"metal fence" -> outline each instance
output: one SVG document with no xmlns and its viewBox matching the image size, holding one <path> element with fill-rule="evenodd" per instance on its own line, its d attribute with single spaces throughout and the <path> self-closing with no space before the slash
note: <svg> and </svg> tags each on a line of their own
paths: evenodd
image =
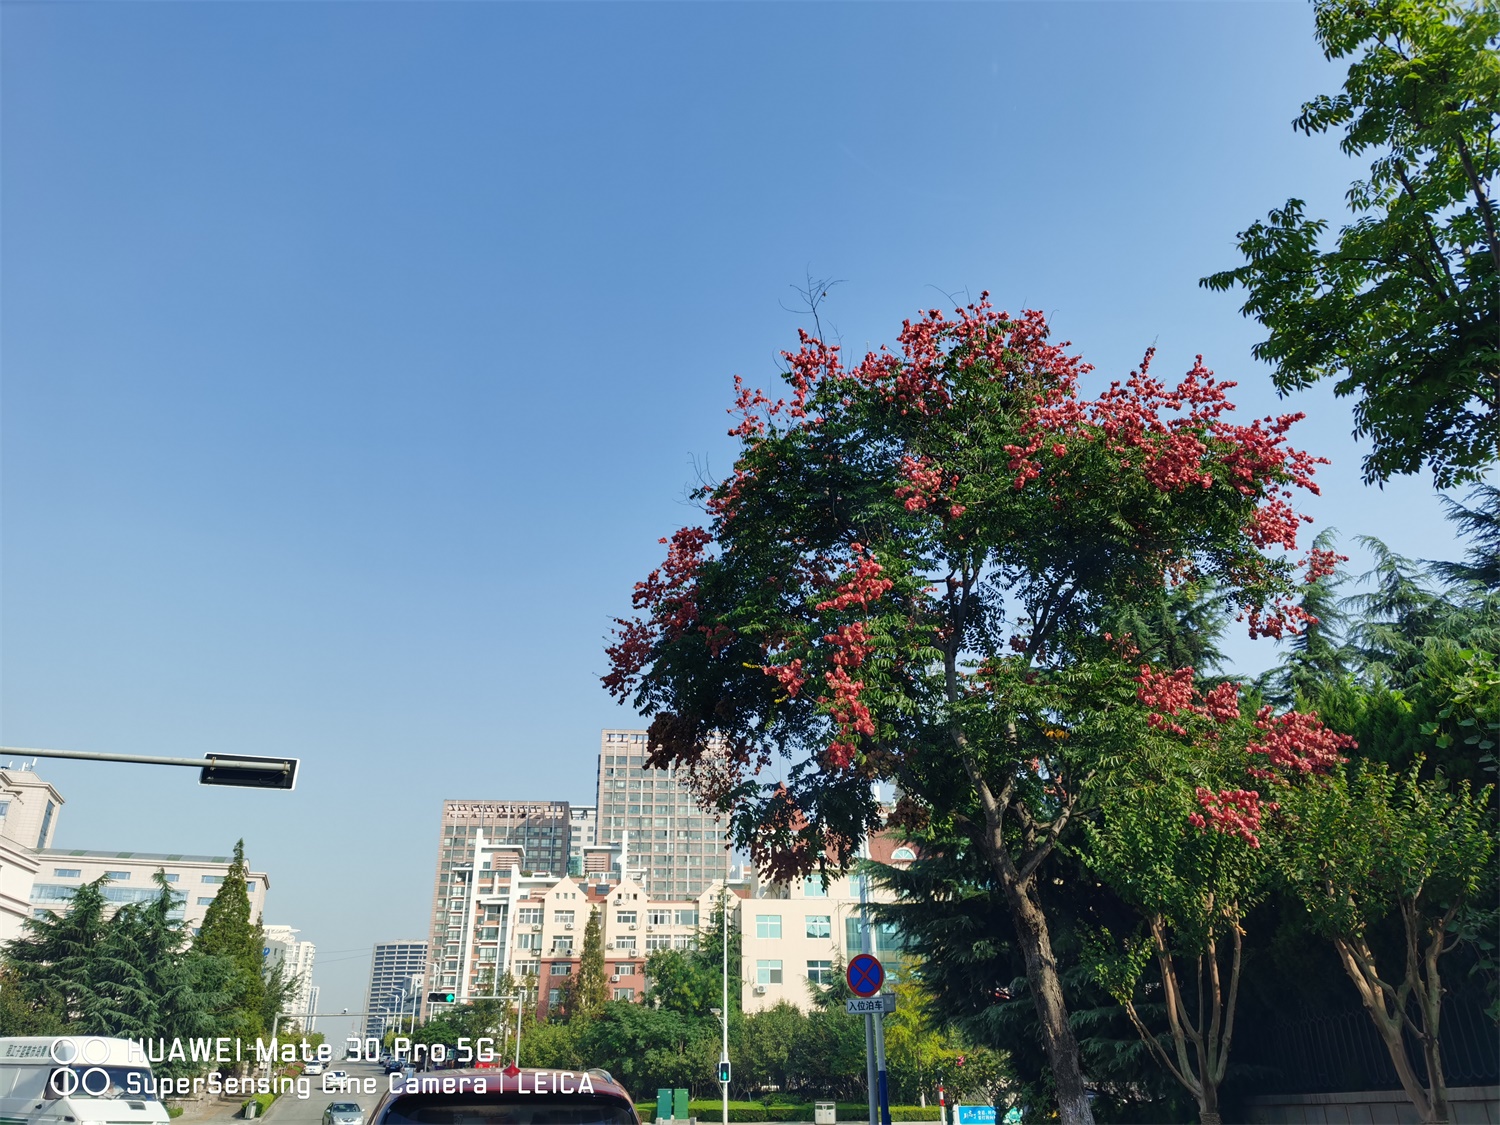
<svg viewBox="0 0 1500 1125">
<path fill-rule="evenodd" d="M 1240 1060 L 1266 1072 L 1265 1088 L 1281 1093 L 1326 1093 L 1354 1090 L 1400 1089 L 1400 1084 L 1387 1052 L 1368 1014 L 1361 1009 L 1278 1022 L 1246 1043 Z M 1496 1084 L 1500 1079 L 1500 1029 L 1485 1013 L 1479 996 L 1462 993 L 1445 998 L 1440 1027 L 1444 1075 L 1449 1086 Z M 1408 1033 L 1406 1037 L 1407 1055 L 1419 1077 L 1425 1082 L 1426 1066 L 1418 1042 Z"/>
</svg>

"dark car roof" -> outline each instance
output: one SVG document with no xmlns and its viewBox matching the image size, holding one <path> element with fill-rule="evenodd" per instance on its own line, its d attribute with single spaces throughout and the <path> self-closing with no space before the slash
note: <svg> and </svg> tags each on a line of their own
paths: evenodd
<svg viewBox="0 0 1500 1125">
<path fill-rule="evenodd" d="M 401 1088 L 385 1093 L 367 1120 L 379 1122 L 392 1103 L 406 1096 L 431 1093 L 447 1093 L 458 1094 L 479 1093 L 561 1094 L 558 1081 L 566 1075 L 568 1083 L 576 1090 L 582 1078 L 587 1075 L 594 1096 L 622 1101 L 633 1110 L 633 1102 L 626 1090 L 600 1069 L 570 1070 L 564 1068 L 522 1068 L 514 1075 L 499 1067 L 491 1069 L 445 1070 L 418 1073 L 401 1083 Z M 409 1083 L 418 1084 L 419 1090 L 405 1089 Z"/>
</svg>

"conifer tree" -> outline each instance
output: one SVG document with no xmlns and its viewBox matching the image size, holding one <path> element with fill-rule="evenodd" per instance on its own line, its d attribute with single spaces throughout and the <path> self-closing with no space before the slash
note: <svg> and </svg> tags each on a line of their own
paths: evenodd
<svg viewBox="0 0 1500 1125">
<path fill-rule="evenodd" d="M 595 1011 L 603 1005 L 608 998 L 602 936 L 602 923 L 599 911 L 596 906 L 591 913 L 585 929 L 578 977 L 572 993 L 573 1014 L 583 1015 Z"/>
<path fill-rule="evenodd" d="M 252 922 L 246 875 L 248 871 L 242 838 L 235 845 L 233 859 L 217 894 L 208 909 L 193 945 L 194 952 L 226 958 L 230 964 L 230 975 L 226 987 L 228 1009 L 224 1014 L 230 1017 L 241 1035 L 248 1038 L 258 1037 L 269 1030 L 264 1020 L 265 982 L 262 973 L 262 935 L 259 921 Z"/>
</svg>

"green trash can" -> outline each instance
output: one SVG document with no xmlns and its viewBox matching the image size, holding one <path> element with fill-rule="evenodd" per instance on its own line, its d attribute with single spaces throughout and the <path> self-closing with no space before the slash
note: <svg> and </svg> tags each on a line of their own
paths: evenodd
<svg viewBox="0 0 1500 1125">
<path fill-rule="evenodd" d="M 678 1088 L 673 1091 L 673 1117 L 685 1122 L 689 1117 L 689 1090 L 685 1088 Z"/>
<path fill-rule="evenodd" d="M 669 1088 L 659 1088 L 657 1092 L 657 1099 L 655 1117 L 659 1120 L 672 1118 L 673 1109 L 673 1090 Z"/>
</svg>

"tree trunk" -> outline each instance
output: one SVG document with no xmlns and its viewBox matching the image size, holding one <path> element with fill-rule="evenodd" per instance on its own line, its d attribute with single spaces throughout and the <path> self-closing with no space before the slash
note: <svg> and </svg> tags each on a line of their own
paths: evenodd
<svg viewBox="0 0 1500 1125">
<path fill-rule="evenodd" d="M 1386 1007 L 1385 995 L 1377 978 L 1369 980 L 1361 966 L 1361 959 L 1373 966 L 1373 956 L 1367 948 L 1356 951 L 1347 941 L 1336 939 L 1334 943 L 1347 973 L 1353 982 L 1385 1046 L 1402 1086 L 1424 1125 L 1436 1122 L 1431 1101 L 1410 1063 L 1402 1036 L 1402 1016 L 1398 1010 L 1393 1017 Z"/>
<path fill-rule="evenodd" d="M 1064 1125 L 1093 1125 L 1092 1113 L 1086 1094 L 1077 1044 L 1070 1027 L 1046 918 L 1033 896 L 1032 886 L 1018 885 L 1013 872 L 991 858 L 1005 892 L 1026 966 L 1027 978 L 1041 1027 L 1044 1046 L 1056 1086 L 1060 1121 Z"/>
</svg>

